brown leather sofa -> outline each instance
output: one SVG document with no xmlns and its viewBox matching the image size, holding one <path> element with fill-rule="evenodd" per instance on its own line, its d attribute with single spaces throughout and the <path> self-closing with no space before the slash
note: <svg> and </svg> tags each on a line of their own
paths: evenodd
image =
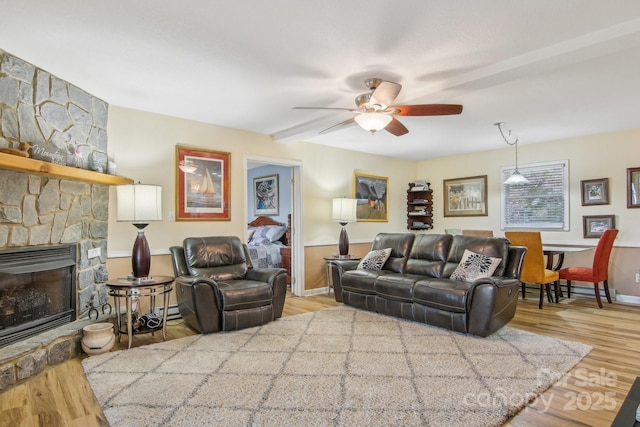
<svg viewBox="0 0 640 427">
<path fill-rule="evenodd" d="M 485 337 L 498 330 L 512 319 L 516 310 L 521 270 L 526 247 L 511 246 L 508 239 L 441 234 L 381 233 L 374 239 L 371 250 L 391 248 L 391 254 L 380 271 L 357 269 L 358 261 L 348 260 L 332 261 L 330 265 L 336 300 L 355 307 L 437 326 L 464 333 Z M 501 260 L 492 276 L 469 282 L 449 278 L 462 259 L 465 249 Z"/>
<path fill-rule="evenodd" d="M 264 324 L 282 316 L 286 293 L 287 279 L 286 270 L 279 268 L 253 269 L 246 247 L 236 236 L 216 236 L 186 238 L 181 246 L 170 247 L 176 279 L 175 288 L 179 312 L 187 324 L 201 333 L 208 333 L 243 329 Z"/>
</svg>

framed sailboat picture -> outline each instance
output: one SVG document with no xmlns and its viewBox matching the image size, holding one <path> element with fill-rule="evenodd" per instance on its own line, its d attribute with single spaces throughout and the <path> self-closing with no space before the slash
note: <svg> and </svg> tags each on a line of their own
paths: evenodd
<svg viewBox="0 0 640 427">
<path fill-rule="evenodd" d="M 180 145 L 176 145 L 176 221 L 203 220 L 230 220 L 230 153 L 208 150 Z"/>
</svg>

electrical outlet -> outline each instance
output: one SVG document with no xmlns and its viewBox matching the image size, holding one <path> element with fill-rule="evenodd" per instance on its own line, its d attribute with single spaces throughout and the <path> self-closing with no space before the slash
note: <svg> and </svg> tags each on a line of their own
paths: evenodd
<svg viewBox="0 0 640 427">
<path fill-rule="evenodd" d="M 88 257 L 89 259 L 99 257 L 101 252 L 101 248 L 98 247 L 98 248 L 89 249 L 88 252 Z"/>
</svg>

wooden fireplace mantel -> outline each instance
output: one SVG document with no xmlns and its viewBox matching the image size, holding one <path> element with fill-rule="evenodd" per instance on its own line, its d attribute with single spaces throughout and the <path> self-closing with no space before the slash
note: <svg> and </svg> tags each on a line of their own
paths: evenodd
<svg viewBox="0 0 640 427">
<path fill-rule="evenodd" d="M 53 177 L 99 184 L 109 185 L 132 184 L 133 180 L 129 178 L 101 173 L 79 168 L 70 167 L 10 154 L 0 153 L 0 169 L 4 169 Z"/>
</svg>

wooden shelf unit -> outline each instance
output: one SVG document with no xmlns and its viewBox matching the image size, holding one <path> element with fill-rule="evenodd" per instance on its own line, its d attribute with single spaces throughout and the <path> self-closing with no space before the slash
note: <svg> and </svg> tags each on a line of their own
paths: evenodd
<svg viewBox="0 0 640 427">
<path fill-rule="evenodd" d="M 407 229 L 412 230 L 428 230 L 433 228 L 432 207 L 432 190 L 427 186 L 423 190 L 415 191 L 416 183 L 409 183 L 409 188 L 407 191 Z"/>
<path fill-rule="evenodd" d="M 80 168 L 75 168 L 19 156 L 5 153 L 0 153 L 0 169 L 4 169 L 66 179 L 108 185 L 133 184 L 133 179 L 96 172 Z"/>
</svg>

